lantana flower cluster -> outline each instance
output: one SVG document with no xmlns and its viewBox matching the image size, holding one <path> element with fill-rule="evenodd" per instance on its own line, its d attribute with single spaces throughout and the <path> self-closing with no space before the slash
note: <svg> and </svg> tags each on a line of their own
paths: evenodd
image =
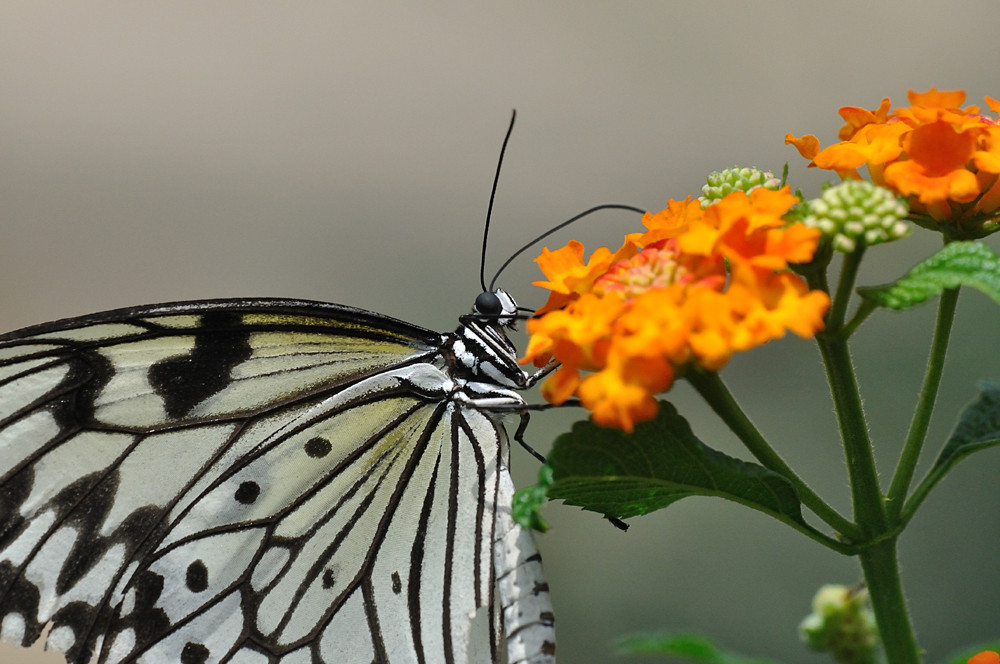
<svg viewBox="0 0 1000 664">
<path fill-rule="evenodd" d="M 909 92 L 910 106 L 889 111 L 890 100 L 886 97 L 876 110 L 845 106 L 838 111 L 846 123 L 839 132 L 840 141 L 821 150 L 819 141 L 813 134 L 797 138 L 788 133 L 784 141 L 794 145 L 812 166 L 835 171 L 844 179 L 862 179 L 857 170 L 865 165 L 871 181 L 909 199 L 910 210 L 927 216 L 935 222 L 946 221 L 961 232 L 952 235 L 982 235 L 992 231 L 1000 205 L 1000 127 L 996 118 L 982 113 L 977 106 L 961 107 L 965 99 L 964 91 L 939 91 L 933 88 L 925 93 Z M 988 97 L 984 100 L 994 114 L 1000 114 L 1000 102 Z"/>
<path fill-rule="evenodd" d="M 647 231 L 628 235 L 620 249 L 599 248 L 584 262 L 584 246 L 575 240 L 555 251 L 543 250 L 537 262 L 548 280 L 535 283 L 552 291 L 548 302 L 528 324 L 531 337 L 524 361 L 540 366 L 555 358 L 561 364 L 542 386 L 543 396 L 557 405 L 576 395 L 597 423 L 631 431 L 636 423 L 654 417 L 657 406 L 653 395 L 670 387 L 678 371 L 693 365 L 712 371 L 720 370 L 734 353 L 755 347 L 791 332 L 809 338 L 823 328 L 823 317 L 830 303 L 827 293 L 809 289 L 803 280 L 790 270 L 790 264 L 810 261 L 817 247 L 821 231 L 782 218 L 798 200 L 786 186 L 776 191 L 759 186 L 748 194 L 738 190 L 703 209 L 699 200 L 669 201 L 667 209 L 642 217 Z"/>
<path fill-rule="evenodd" d="M 1000 664 L 1000 655 L 995 651 L 986 650 L 976 654 L 967 660 L 967 664 Z"/>
</svg>

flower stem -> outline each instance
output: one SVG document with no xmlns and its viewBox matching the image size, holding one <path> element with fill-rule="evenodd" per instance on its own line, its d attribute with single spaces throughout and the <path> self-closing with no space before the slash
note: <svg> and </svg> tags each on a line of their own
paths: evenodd
<svg viewBox="0 0 1000 664">
<path fill-rule="evenodd" d="M 896 556 L 896 539 L 898 535 L 886 512 L 879 484 L 872 446 L 868 435 L 863 408 L 846 339 L 836 327 L 817 339 L 827 372 L 844 446 L 852 494 L 855 520 L 868 544 L 859 551 L 859 557 L 888 662 L 895 664 L 919 664 L 919 654 L 904 599 Z"/>
<path fill-rule="evenodd" d="M 840 333 L 845 319 L 847 306 L 850 301 L 854 285 L 864 252 L 865 247 L 861 244 L 856 251 L 845 256 L 836 292 L 833 298 L 831 309 L 827 316 L 827 330 L 831 333 Z"/>
<path fill-rule="evenodd" d="M 688 381 L 754 456 L 764 467 L 782 475 L 793 484 L 801 501 L 820 518 L 848 540 L 852 540 L 860 534 L 859 528 L 830 506 L 803 481 L 795 473 L 765 439 L 736 401 L 718 374 L 714 372 L 689 371 L 686 377 Z"/>
<path fill-rule="evenodd" d="M 926 435 L 933 410 L 942 373 L 959 294 L 959 289 L 948 289 L 942 292 L 939 304 L 935 330 L 923 383 L 901 456 L 892 480 L 888 493 L 887 509 L 890 520 L 895 521 L 901 514 L 905 500 Z"/>
<path fill-rule="evenodd" d="M 883 504 L 872 447 L 868 435 L 864 412 L 847 344 L 835 335 L 831 337 L 824 336 L 817 339 L 826 369 L 843 442 L 851 487 L 855 522 L 861 527 L 863 535 L 871 538 L 887 531 L 887 519 Z"/>
<path fill-rule="evenodd" d="M 861 551 L 859 555 L 861 564 L 887 661 L 892 664 L 920 664 L 919 648 L 915 640 L 902 589 L 896 553 L 896 535 L 879 541 Z"/>
</svg>

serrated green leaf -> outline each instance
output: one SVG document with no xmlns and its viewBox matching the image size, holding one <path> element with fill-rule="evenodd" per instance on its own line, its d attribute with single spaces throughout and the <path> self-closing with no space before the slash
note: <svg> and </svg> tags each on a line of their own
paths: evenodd
<svg viewBox="0 0 1000 664">
<path fill-rule="evenodd" d="M 1000 445 L 1000 382 L 983 380 L 979 383 L 980 395 L 961 412 L 959 419 L 951 435 L 931 469 L 920 485 L 907 505 L 906 512 L 911 515 L 934 486 L 961 460 L 973 452 Z"/>
<path fill-rule="evenodd" d="M 1000 258 L 983 242 L 967 241 L 951 243 L 927 259 L 918 264 L 903 277 L 894 283 L 875 287 L 859 288 L 858 292 L 862 297 L 883 307 L 898 310 L 909 309 L 938 295 L 945 289 L 968 286 L 978 289 L 1000 304 Z"/>
<path fill-rule="evenodd" d="M 776 664 L 770 660 L 743 657 L 720 649 L 703 636 L 696 634 L 649 633 L 632 635 L 619 639 L 616 644 L 616 655 L 655 654 L 684 659 L 701 664 Z"/>
<path fill-rule="evenodd" d="M 654 420 L 639 424 L 631 435 L 585 422 L 574 423 L 572 432 L 559 436 L 547 461 L 553 470 L 553 480 L 547 496 L 587 509 L 621 518 L 637 516 L 659 509 L 689 495 L 719 496 L 757 509 L 783 521 L 804 525 L 799 498 L 793 486 L 786 478 L 761 466 L 734 458 L 712 449 L 696 438 L 687 422 L 670 403 L 661 402 L 658 415 Z"/>
</svg>

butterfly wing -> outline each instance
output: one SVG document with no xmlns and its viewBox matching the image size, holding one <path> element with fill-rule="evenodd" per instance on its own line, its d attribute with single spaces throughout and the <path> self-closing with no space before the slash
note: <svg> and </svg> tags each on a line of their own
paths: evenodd
<svg viewBox="0 0 1000 664">
<path fill-rule="evenodd" d="M 0 338 L 0 636 L 30 645 L 50 622 L 49 643 L 80 664 L 97 652 L 102 662 L 371 662 L 466 661 L 498 661 L 491 549 L 497 525 L 492 510 L 505 468 L 506 437 L 494 414 L 446 396 L 453 385 L 441 366 L 442 336 L 381 316 L 345 307 L 298 301 L 237 300 L 138 308 L 55 323 Z"/>
</svg>

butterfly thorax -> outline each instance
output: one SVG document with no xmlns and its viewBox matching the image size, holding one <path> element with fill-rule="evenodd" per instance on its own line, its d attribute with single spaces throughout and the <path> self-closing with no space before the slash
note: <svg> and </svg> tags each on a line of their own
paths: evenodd
<svg viewBox="0 0 1000 664">
<path fill-rule="evenodd" d="M 506 330 L 514 328 L 517 310 L 515 301 L 503 290 L 481 293 L 472 312 L 461 318 L 461 323 L 453 333 L 444 337 L 442 356 L 446 363 L 445 371 L 456 378 L 490 383 L 500 387 L 523 389 L 528 385 L 528 376 L 517 363 L 517 350 L 507 336 Z"/>
</svg>

